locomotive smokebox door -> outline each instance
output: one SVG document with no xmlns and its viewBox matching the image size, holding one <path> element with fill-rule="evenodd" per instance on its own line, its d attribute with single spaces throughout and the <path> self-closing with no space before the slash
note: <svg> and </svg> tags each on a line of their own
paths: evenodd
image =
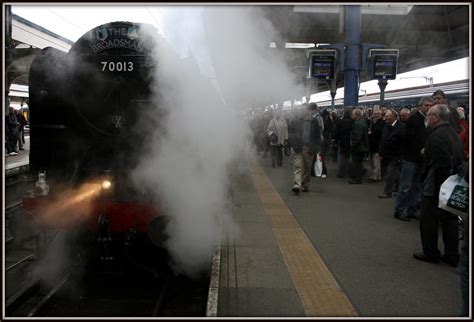
<svg viewBox="0 0 474 322">
<path fill-rule="evenodd" d="M 78 40 L 67 55 L 70 68 L 71 100 L 86 128 L 94 135 L 128 136 L 142 132 L 145 127 L 140 125 L 140 117 L 148 106 L 150 101 L 150 79 L 153 67 L 150 63 L 150 49 L 153 45 L 149 37 L 137 37 L 140 33 L 140 25 L 124 22 L 115 22 L 95 28 Z M 142 39 L 147 39 L 147 43 Z"/>
</svg>

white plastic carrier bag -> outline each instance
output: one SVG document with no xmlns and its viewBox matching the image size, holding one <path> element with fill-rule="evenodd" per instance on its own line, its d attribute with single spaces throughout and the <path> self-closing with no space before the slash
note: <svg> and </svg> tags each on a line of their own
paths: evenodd
<svg viewBox="0 0 474 322">
<path fill-rule="evenodd" d="M 316 159 L 316 160 L 314 164 L 314 172 L 316 177 L 321 177 L 322 173 L 322 160 L 320 155 L 318 152 Z"/>
<path fill-rule="evenodd" d="M 439 202 L 438 207 L 447 211 L 453 214 L 460 215 L 464 215 L 468 212 L 469 208 L 469 187 L 467 183 L 462 176 L 456 174 L 452 175 L 445 180 L 441 186 L 439 196 Z"/>
</svg>

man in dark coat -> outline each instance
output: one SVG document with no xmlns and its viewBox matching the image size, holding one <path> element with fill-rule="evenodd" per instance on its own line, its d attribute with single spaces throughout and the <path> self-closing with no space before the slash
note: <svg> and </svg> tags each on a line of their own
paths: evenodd
<svg viewBox="0 0 474 322">
<path fill-rule="evenodd" d="M 350 139 L 351 161 L 351 180 L 349 180 L 349 184 L 362 184 L 362 164 L 364 156 L 369 150 L 368 134 L 367 123 L 362 115 L 362 109 L 357 108 L 352 111 L 352 118 L 354 121 L 352 128 Z"/>
<path fill-rule="evenodd" d="M 337 177 L 344 178 L 348 176 L 349 168 L 350 144 L 350 136 L 352 128 L 353 123 L 353 119 L 351 118 L 352 110 L 351 108 L 346 108 L 344 111 L 343 118 L 338 120 L 337 120 L 334 131 L 334 140 L 337 145 L 338 149 L 337 162 L 337 168 L 338 172 Z"/>
<path fill-rule="evenodd" d="M 385 124 L 382 118 L 381 111 L 380 109 L 375 109 L 372 114 L 372 118 L 369 124 L 368 136 L 369 140 L 369 157 L 372 171 L 369 177 L 369 182 L 376 182 L 381 180 L 381 162 L 379 154 L 379 150 L 381 138 Z"/>
<path fill-rule="evenodd" d="M 424 158 L 422 173 L 422 198 L 420 210 L 421 214 L 420 221 L 420 230 L 423 252 L 413 254 L 414 258 L 420 260 L 433 263 L 437 263 L 441 260 L 453 266 L 457 266 L 459 261 L 458 236 L 458 217 L 438 207 L 440 187 L 445 180 L 451 175 L 458 172 L 463 162 L 463 148 L 462 143 L 455 131 L 449 124 L 449 110 L 447 106 L 443 104 L 437 104 L 430 108 L 427 114 L 427 124 L 432 130 L 428 138 L 423 152 Z M 442 228 L 444 247 L 444 257 L 438 249 L 438 233 L 440 220 Z"/>
<path fill-rule="evenodd" d="M 387 179 L 383 194 L 378 196 L 381 198 L 392 198 L 392 193 L 398 190 L 398 185 L 400 173 L 401 157 L 401 150 L 404 139 L 404 131 L 405 125 L 397 120 L 397 114 L 393 109 L 388 109 L 385 114 L 385 121 L 386 125 L 382 134 L 379 152 L 380 157 L 387 168 Z"/>
<path fill-rule="evenodd" d="M 333 138 L 334 125 L 334 121 L 331 115 L 328 110 L 323 110 L 321 114 L 324 126 L 323 133 L 322 152 L 321 150 L 322 164 L 323 166 L 321 178 L 327 178 L 327 170 L 326 161 L 329 157 L 331 153 L 331 143 Z"/>
<path fill-rule="evenodd" d="M 18 141 L 19 150 L 24 150 L 23 145 L 25 143 L 24 134 L 24 126 L 28 124 L 23 114 L 19 109 L 17 112 L 17 120 L 19 124 L 18 127 L 17 141 Z"/>
<path fill-rule="evenodd" d="M 416 206 L 420 199 L 421 187 L 421 182 L 420 177 L 421 173 L 422 161 L 423 161 L 421 151 L 425 144 L 427 136 L 426 134 L 425 119 L 427 113 L 433 103 L 431 97 L 424 97 L 420 99 L 418 111 L 405 122 L 406 127 L 404 143 L 402 147 L 402 161 L 399 183 L 399 188 L 395 202 L 395 210 L 394 217 L 398 219 L 405 220 L 402 218 L 411 218 L 418 219 L 415 214 L 417 210 Z"/>
<path fill-rule="evenodd" d="M 305 106 L 295 118 L 291 120 L 288 129 L 288 142 L 291 148 L 291 157 L 293 165 L 293 169 L 294 177 L 292 190 L 295 194 L 299 194 L 300 190 L 304 192 L 309 191 L 311 172 L 312 159 L 315 154 L 321 151 L 321 133 L 319 123 L 317 119 L 312 117 L 313 112 L 316 104 L 310 104 L 309 106 Z"/>
<path fill-rule="evenodd" d="M 16 113 L 13 107 L 9 107 L 9 113 L 6 115 L 5 120 L 5 124 L 7 137 L 7 154 L 10 155 L 18 155 L 17 144 L 18 129 L 19 123 L 16 116 Z"/>
</svg>

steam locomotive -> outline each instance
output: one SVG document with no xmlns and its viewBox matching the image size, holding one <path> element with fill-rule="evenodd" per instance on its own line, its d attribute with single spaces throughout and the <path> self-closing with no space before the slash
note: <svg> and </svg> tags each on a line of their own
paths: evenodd
<svg viewBox="0 0 474 322">
<path fill-rule="evenodd" d="M 149 31 L 154 29 L 151 25 L 126 22 L 112 22 L 94 28 L 82 36 L 67 53 L 49 47 L 42 50 L 33 60 L 29 74 L 30 116 L 30 172 L 40 175 L 34 194 L 23 199 L 23 206 L 45 226 L 76 231 L 81 231 L 81 242 L 87 243 L 95 257 L 105 260 L 112 260 L 121 255 L 130 253 L 130 249 L 143 250 L 152 247 L 162 247 L 166 236 L 164 232 L 166 219 L 149 192 L 141 191 L 133 181 L 130 174 L 147 148 L 148 138 L 157 124 L 149 116 L 159 113 L 157 105 L 152 103 L 152 77 L 156 70 L 152 55 L 153 47 L 159 45 Z"/>
</svg>

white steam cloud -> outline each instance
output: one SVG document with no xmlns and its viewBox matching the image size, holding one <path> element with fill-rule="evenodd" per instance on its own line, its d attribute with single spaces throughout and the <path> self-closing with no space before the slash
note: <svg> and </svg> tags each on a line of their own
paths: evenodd
<svg viewBox="0 0 474 322">
<path fill-rule="evenodd" d="M 242 158 L 247 145 L 248 128 L 242 116 L 246 107 L 272 98 L 276 100 L 290 99 L 304 90 L 294 85 L 294 79 L 283 59 L 275 55 L 268 55 L 268 45 L 276 36 L 270 24 L 252 7 L 191 7 L 166 8 L 162 25 L 167 41 L 175 47 L 172 51 L 160 39 L 153 53 L 157 72 L 154 76 L 155 104 L 163 112 L 152 116 L 159 124 L 153 135 L 149 154 L 143 157 L 134 173 L 136 182 L 155 192 L 157 199 L 164 207 L 166 214 L 170 216 L 167 247 L 173 258 L 176 270 L 191 276 L 210 268 L 216 234 L 220 231 L 219 220 L 224 214 L 230 180 L 229 166 L 231 161 Z"/>
</svg>

